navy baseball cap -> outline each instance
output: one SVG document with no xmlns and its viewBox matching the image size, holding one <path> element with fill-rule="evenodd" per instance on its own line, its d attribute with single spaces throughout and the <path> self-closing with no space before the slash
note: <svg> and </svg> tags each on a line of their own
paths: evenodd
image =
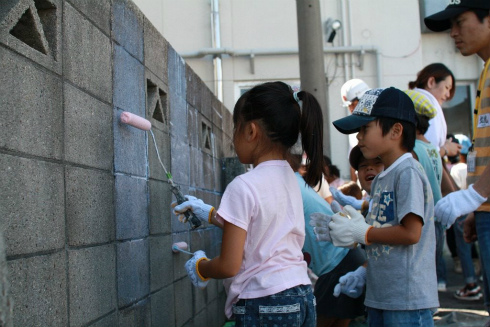
<svg viewBox="0 0 490 327">
<path fill-rule="evenodd" d="M 416 125 L 416 115 L 413 102 L 409 96 L 404 92 L 393 87 L 384 89 L 379 88 L 366 91 L 359 101 L 352 114 L 333 122 L 333 124 L 342 134 L 351 134 L 359 131 L 361 127 L 378 118 L 382 117 L 391 118 L 408 122 Z"/>
<path fill-rule="evenodd" d="M 490 0 L 450 0 L 448 6 L 444 10 L 427 17 L 424 20 L 425 25 L 431 30 L 437 32 L 443 31 L 451 28 L 451 19 L 452 19 L 469 10 L 473 9 L 477 9 L 490 10 Z"/>
</svg>

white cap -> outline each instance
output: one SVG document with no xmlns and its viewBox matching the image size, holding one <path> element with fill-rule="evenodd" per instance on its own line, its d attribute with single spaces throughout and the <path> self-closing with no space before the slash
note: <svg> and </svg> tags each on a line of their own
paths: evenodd
<svg viewBox="0 0 490 327">
<path fill-rule="evenodd" d="M 370 89 L 368 85 L 361 79 L 352 79 L 343 84 L 341 88 L 341 95 L 344 106 L 349 106 L 352 100 L 356 99 L 360 99 L 365 92 Z"/>
</svg>

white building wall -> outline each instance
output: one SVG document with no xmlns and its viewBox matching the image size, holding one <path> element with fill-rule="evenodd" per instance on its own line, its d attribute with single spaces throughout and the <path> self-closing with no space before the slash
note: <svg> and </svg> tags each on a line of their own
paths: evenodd
<svg viewBox="0 0 490 327">
<path fill-rule="evenodd" d="M 369 52 L 364 55 L 362 69 L 359 65 L 359 54 L 325 54 L 325 73 L 328 80 L 328 99 L 330 119 L 334 120 L 345 116 L 348 111 L 341 106 L 340 87 L 345 81 L 354 77 L 364 79 L 371 87 L 383 87 L 392 86 L 406 90 L 408 82 L 415 79 L 418 71 L 428 64 L 441 61 L 452 70 L 458 82 L 474 85 L 481 71 L 482 63 L 476 56 L 465 58 L 457 52 L 448 33 L 421 33 L 419 1 L 425 0 L 320 0 L 322 24 L 329 18 L 339 19 L 343 24 L 332 44 L 325 43 L 324 47 L 355 46 L 376 47 L 379 51 L 379 68 L 375 55 Z M 221 47 L 233 50 L 268 50 L 272 52 L 281 49 L 298 47 L 296 0 L 220 0 Z M 212 56 L 197 58 L 184 58 L 188 54 L 212 47 L 211 0 L 133 0 L 161 33 L 197 73 L 210 89 L 214 91 L 214 73 Z M 254 56 L 252 72 L 251 58 L 244 56 L 234 57 L 222 55 L 223 77 L 223 102 L 231 111 L 239 95 L 239 87 L 265 81 L 280 80 L 297 86 L 300 80 L 298 55 L 282 55 Z M 344 178 L 348 175 L 347 151 L 348 147 L 347 137 L 330 128 L 330 136 L 333 162 L 339 167 Z M 380 86 L 377 77 L 378 69 L 381 73 Z"/>
</svg>

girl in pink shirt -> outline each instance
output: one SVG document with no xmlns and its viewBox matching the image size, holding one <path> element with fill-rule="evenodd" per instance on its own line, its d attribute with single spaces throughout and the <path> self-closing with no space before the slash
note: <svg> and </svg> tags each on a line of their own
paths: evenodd
<svg viewBox="0 0 490 327">
<path fill-rule="evenodd" d="M 226 188 L 218 210 L 196 198 L 187 196 L 189 200 L 174 208 L 175 212 L 180 214 L 190 209 L 202 220 L 224 228 L 220 255 L 210 260 L 203 251 L 197 251 L 186 264 L 187 273 L 196 287 L 205 287 L 209 278 L 223 279 L 227 295 L 225 311 L 228 318 L 235 316 L 237 327 L 264 319 L 271 324 L 316 327 L 315 300 L 307 273 L 307 265 L 303 258 L 302 249 L 305 237 L 305 230 L 302 198 L 295 174 L 286 160 L 289 150 L 296 142 L 300 133 L 302 145 L 310 161 L 305 180 L 310 186 L 314 186 L 321 180 L 323 159 L 322 148 L 323 130 L 321 109 L 314 96 L 305 91 L 295 92 L 284 82 L 271 82 L 256 86 L 242 95 L 235 106 L 233 115 L 234 127 L 234 146 L 239 159 L 244 164 L 254 164 L 254 169 L 235 178 Z"/>
</svg>

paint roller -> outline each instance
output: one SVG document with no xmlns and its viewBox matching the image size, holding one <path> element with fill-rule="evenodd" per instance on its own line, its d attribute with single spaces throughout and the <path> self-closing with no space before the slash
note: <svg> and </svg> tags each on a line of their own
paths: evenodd
<svg viewBox="0 0 490 327">
<path fill-rule="evenodd" d="M 123 123 L 145 131 L 149 131 L 152 137 L 157 155 L 159 161 L 161 165 L 165 172 L 167 179 L 171 186 L 171 191 L 175 196 L 179 205 L 187 200 L 182 193 L 177 185 L 173 181 L 171 173 L 167 171 L 161 160 L 158 149 L 155 139 L 154 135 L 151 129 L 151 122 L 146 119 L 136 115 L 129 112 L 123 111 L 120 116 L 120 121 Z M 197 217 L 190 209 L 184 212 L 186 219 L 190 224 L 193 230 L 201 225 L 201 221 Z"/>
<path fill-rule="evenodd" d="M 195 254 L 186 250 L 188 250 L 188 246 L 186 242 L 177 242 L 172 245 L 172 251 L 175 253 L 182 252 L 188 254 L 193 255 Z"/>
</svg>

